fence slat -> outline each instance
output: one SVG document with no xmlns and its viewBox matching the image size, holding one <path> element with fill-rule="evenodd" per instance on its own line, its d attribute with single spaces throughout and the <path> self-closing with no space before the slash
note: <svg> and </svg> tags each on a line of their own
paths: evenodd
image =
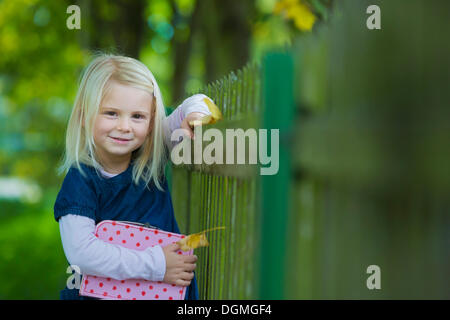
<svg viewBox="0 0 450 320">
<path fill-rule="evenodd" d="M 257 183 L 258 165 L 183 165 L 175 166 L 173 182 L 174 188 L 174 198 L 177 202 L 175 208 L 177 215 L 188 215 L 180 218 L 181 226 L 191 234 L 214 226 L 226 226 L 225 230 L 215 231 L 207 235 L 209 247 L 196 249 L 196 254 L 199 258 L 196 271 L 201 299 L 257 298 L 256 285 L 256 257 L 258 253 L 255 249 L 253 239 L 259 231 L 255 226 L 257 198 L 254 189 Z M 225 134 L 225 129 L 257 129 L 260 124 L 258 107 L 252 105 L 261 98 L 255 97 L 256 91 L 251 88 L 260 83 L 260 67 L 256 65 L 247 65 L 242 70 L 238 70 L 219 80 L 207 85 L 201 92 L 212 98 L 223 113 L 224 119 L 216 124 L 203 126 L 203 131 L 211 127 L 216 128 Z M 223 151 L 225 161 L 227 152 Z M 187 206 L 188 210 L 183 209 L 183 205 Z M 204 148 L 208 143 L 202 143 Z"/>
<path fill-rule="evenodd" d="M 280 128 L 279 159 L 279 170 L 276 175 L 262 175 L 262 236 L 260 245 L 261 251 L 261 287 L 260 298 L 265 299 L 282 299 L 285 295 L 286 249 L 286 237 L 289 206 L 290 174 L 290 157 L 289 145 L 284 139 L 290 134 L 292 129 L 294 105 L 293 96 L 293 63 L 292 58 L 289 54 L 276 53 L 266 56 L 264 63 L 264 117 L 263 127 L 269 130 Z"/>
</svg>

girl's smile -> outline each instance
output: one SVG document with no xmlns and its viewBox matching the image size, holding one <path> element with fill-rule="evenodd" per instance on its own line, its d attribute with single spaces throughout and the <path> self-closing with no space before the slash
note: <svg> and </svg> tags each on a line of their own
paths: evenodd
<svg viewBox="0 0 450 320">
<path fill-rule="evenodd" d="M 119 138 L 111 137 L 111 139 L 115 142 L 119 144 L 125 144 L 132 140 L 133 139 L 127 139 Z"/>
</svg>

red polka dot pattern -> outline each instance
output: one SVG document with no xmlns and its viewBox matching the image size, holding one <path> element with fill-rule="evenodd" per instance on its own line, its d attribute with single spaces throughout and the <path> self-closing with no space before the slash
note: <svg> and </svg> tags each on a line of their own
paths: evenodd
<svg viewBox="0 0 450 320">
<path fill-rule="evenodd" d="M 115 280 L 115 279 L 84 275 L 80 290 L 80 295 L 112 300 L 183 300 L 187 288 L 164 283 L 160 281 L 154 282 L 141 279 Z M 106 220 L 99 223 L 96 227 L 96 236 L 103 241 L 135 250 L 141 251 L 156 245 L 165 246 L 185 237 L 184 235 L 166 232 L 162 230 L 157 230 L 109 220 Z M 178 254 L 189 255 L 193 255 L 193 250 L 186 252 L 178 251 Z"/>
</svg>

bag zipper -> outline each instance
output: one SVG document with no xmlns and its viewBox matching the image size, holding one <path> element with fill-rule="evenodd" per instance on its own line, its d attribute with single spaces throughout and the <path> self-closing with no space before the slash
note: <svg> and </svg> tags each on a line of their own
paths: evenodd
<svg viewBox="0 0 450 320">
<path fill-rule="evenodd" d="M 116 221 L 119 222 L 129 224 L 140 226 L 141 226 L 152 229 L 163 230 L 155 226 L 151 225 L 147 222 L 145 224 L 136 222 L 126 221 Z"/>
</svg>

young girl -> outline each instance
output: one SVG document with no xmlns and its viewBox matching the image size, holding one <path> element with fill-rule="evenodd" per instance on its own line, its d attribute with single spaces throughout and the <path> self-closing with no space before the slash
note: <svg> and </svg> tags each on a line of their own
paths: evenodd
<svg viewBox="0 0 450 320">
<path fill-rule="evenodd" d="M 160 91 L 154 76 L 145 65 L 134 59 L 121 56 L 103 54 L 96 57 L 85 69 L 67 128 L 65 156 L 61 171 L 67 173 L 54 205 L 54 217 L 59 224 L 63 248 L 69 264 L 78 266 L 82 273 L 117 279 L 143 279 L 187 286 L 186 299 L 199 299 L 194 275 L 196 256 L 177 255 L 178 245 L 174 244 L 165 247 L 155 246 L 142 251 L 132 250 L 102 241 L 95 236 L 95 225 L 103 220 L 113 220 L 146 223 L 170 232 L 180 233 L 175 219 L 171 200 L 164 174 L 164 168 L 170 151 L 173 145 L 170 139 L 171 132 L 180 127 L 186 129 L 187 135 L 193 135 L 189 122 L 211 114 L 204 100 L 210 98 L 200 94 L 188 98 L 167 118 Z M 78 288 L 70 289 L 66 287 L 60 294 L 60 299 L 87 299 L 78 295 Z"/>
</svg>

